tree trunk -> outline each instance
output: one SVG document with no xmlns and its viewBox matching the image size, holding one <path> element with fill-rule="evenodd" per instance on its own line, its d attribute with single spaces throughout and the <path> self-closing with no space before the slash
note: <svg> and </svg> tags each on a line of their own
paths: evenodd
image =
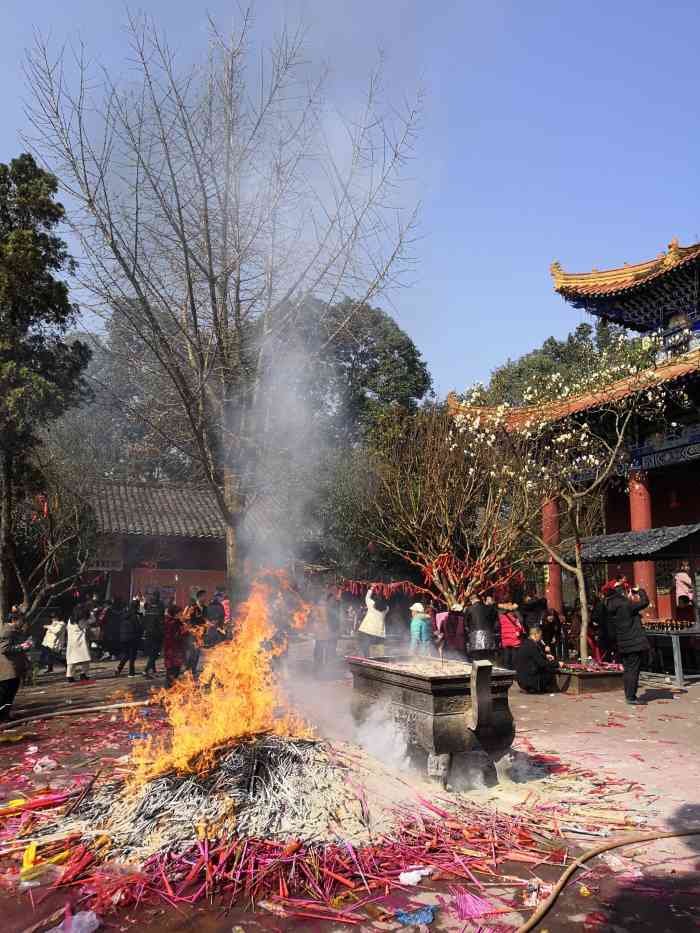
<svg viewBox="0 0 700 933">
<path fill-rule="evenodd" d="M 223 475 L 223 486 L 226 503 L 230 516 L 230 521 L 226 522 L 225 536 L 226 582 L 229 599 L 234 603 L 237 592 L 241 590 L 240 558 L 238 534 L 240 506 L 237 481 L 233 471 L 230 467 L 225 467 Z"/>
<path fill-rule="evenodd" d="M 581 618 L 580 643 L 579 647 L 581 660 L 585 660 L 589 656 L 588 641 L 588 632 L 590 619 L 585 576 L 580 551 L 580 543 L 577 539 L 575 546 L 575 550 L 576 570 L 575 575 L 577 584 L 580 608 Z"/>
<path fill-rule="evenodd" d="M 0 571 L 0 621 L 4 622 L 9 614 L 11 578 L 10 567 L 10 541 L 12 498 L 12 454 L 6 449 L 2 451 L 0 474 Z"/>
<path fill-rule="evenodd" d="M 228 594 L 230 599 L 234 601 L 236 592 L 239 586 L 238 561 L 238 535 L 236 526 L 227 524 L 226 529 L 225 546 L 226 568 L 226 582 Z"/>
</svg>

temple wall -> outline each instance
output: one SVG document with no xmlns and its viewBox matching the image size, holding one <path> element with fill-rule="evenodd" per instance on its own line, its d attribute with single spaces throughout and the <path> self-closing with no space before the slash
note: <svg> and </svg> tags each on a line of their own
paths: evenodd
<svg viewBox="0 0 700 933">
<path fill-rule="evenodd" d="M 652 521 L 654 527 L 700 522 L 700 461 L 692 461 L 686 464 L 648 471 L 648 477 L 652 500 Z M 629 499 L 624 487 L 616 485 L 608 494 L 606 509 L 606 533 L 630 531 Z"/>
<path fill-rule="evenodd" d="M 653 527 L 670 526 L 700 522 L 700 460 L 648 471 L 647 475 L 651 496 Z M 630 531 L 630 511 L 628 495 L 622 484 L 609 490 L 606 506 L 606 533 Z M 674 615 L 671 596 L 669 592 L 663 569 L 657 564 L 657 572 L 661 569 L 657 597 L 658 617 L 669 618 Z M 634 579 L 632 562 L 610 563 L 608 569 L 610 577 L 619 571 L 630 580 Z"/>
<path fill-rule="evenodd" d="M 165 590 L 177 590 L 177 595 L 181 602 L 186 599 L 192 586 L 201 586 L 212 590 L 225 582 L 225 570 L 226 566 L 224 542 L 210 539 L 147 538 L 136 536 L 130 536 L 123 539 L 123 550 L 124 556 L 123 569 L 111 572 L 111 595 L 128 599 L 132 594 L 132 582 L 135 590 L 151 582 L 155 585 L 159 585 Z"/>
</svg>

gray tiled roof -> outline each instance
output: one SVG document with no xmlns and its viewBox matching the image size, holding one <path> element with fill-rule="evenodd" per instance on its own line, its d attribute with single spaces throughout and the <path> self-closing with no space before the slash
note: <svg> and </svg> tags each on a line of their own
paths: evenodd
<svg viewBox="0 0 700 933">
<path fill-rule="evenodd" d="M 87 497 L 95 512 L 99 531 L 105 534 L 114 534 L 222 539 L 225 535 L 225 527 L 212 492 L 206 488 L 175 484 L 153 484 L 102 480 L 93 483 Z"/>
<path fill-rule="evenodd" d="M 693 534 L 700 531 L 700 523 L 673 526 L 667 526 L 640 531 L 616 533 L 591 537 L 582 540 L 582 557 L 584 561 L 601 561 L 615 559 L 631 559 L 652 555 Z"/>
</svg>

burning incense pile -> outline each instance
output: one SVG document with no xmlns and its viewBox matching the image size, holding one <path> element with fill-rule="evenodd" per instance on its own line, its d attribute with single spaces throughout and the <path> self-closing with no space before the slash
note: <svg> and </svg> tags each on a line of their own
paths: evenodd
<svg viewBox="0 0 700 933">
<path fill-rule="evenodd" d="M 14 801 L 0 813 L 6 820 L 0 859 L 12 859 L 18 881 L 36 885 L 42 877 L 56 888 L 80 888 L 80 902 L 101 914 L 159 899 L 175 907 L 217 898 L 222 905 L 255 904 L 282 916 L 332 920 L 347 925 L 363 925 L 369 918 L 386 917 L 377 905 L 391 893 L 406 891 L 406 873 L 459 882 L 472 890 L 459 895 L 462 916 L 485 881 L 507 881 L 513 901 L 479 903 L 483 916 L 514 910 L 519 890 L 529 883 L 512 878 L 512 866 L 564 865 L 569 858 L 559 810 L 581 805 L 581 794 L 551 810 L 521 806 L 510 816 L 454 798 L 422 797 L 412 790 L 397 807 L 399 780 L 376 774 L 371 803 L 360 779 L 361 754 L 312 740 L 308 728 L 285 706 L 272 669 L 277 632 L 271 616 L 285 592 L 270 581 L 257 583 L 237 618 L 235 640 L 212 651 L 198 685 L 190 679 L 162 699 L 170 724 L 169 739 L 137 742 L 133 750 L 134 772 L 125 784 L 106 780 L 66 794 L 45 793 L 32 800 Z M 375 804 L 382 794 L 391 801 L 377 818 Z M 586 831 L 576 813 L 574 832 Z M 309 615 L 303 607 L 296 618 Z"/>
<path fill-rule="evenodd" d="M 79 837 L 88 844 L 108 835 L 110 842 L 110 860 L 143 863 L 157 852 L 179 852 L 191 847 L 193 839 L 204 834 L 211 838 L 234 837 L 325 842 L 340 837 L 356 842 L 368 841 L 368 820 L 361 801 L 347 783 L 347 770 L 325 745 L 312 741 L 280 738 L 270 735 L 238 746 L 224 754 L 207 775 L 164 775 L 131 789 L 112 782 L 87 795 L 68 818 L 61 821 L 60 833 Z M 48 827 L 48 834 L 54 834 L 59 827 Z"/>
<path fill-rule="evenodd" d="M 132 756 L 135 765 L 134 782 L 138 784 L 169 774 L 205 774 L 215 765 L 222 752 L 263 733 L 284 736 L 309 737 L 312 731 L 294 712 L 286 708 L 272 669 L 273 658 L 285 648 L 285 641 L 280 639 L 273 619 L 274 609 L 285 611 L 284 600 L 291 590 L 283 577 L 254 582 L 249 598 L 243 603 L 236 618 L 233 641 L 221 644 L 210 652 L 198 683 L 187 677 L 171 691 L 165 691 L 160 695 L 171 729 L 169 738 L 159 741 L 148 740 L 135 744 Z M 309 607 L 303 606 L 289 615 L 299 624 L 304 624 Z"/>
<path fill-rule="evenodd" d="M 134 767 L 126 782 L 104 782 L 92 788 L 56 822 L 49 822 L 35 835 L 39 847 L 63 839 L 80 840 L 82 846 L 101 849 L 101 857 L 113 862 L 143 865 L 156 854 L 186 852 L 196 839 L 245 838 L 323 843 L 340 838 L 354 842 L 369 841 L 369 814 L 361 795 L 352 789 L 347 777 L 348 767 L 326 744 L 313 740 L 310 728 L 286 706 L 273 671 L 273 658 L 285 647 L 273 614 L 299 628 L 310 612 L 282 575 L 271 575 L 255 584 L 237 616 L 233 640 L 211 651 L 198 682 L 189 676 L 159 697 L 170 725 L 165 737 L 135 741 L 130 757 Z"/>
<path fill-rule="evenodd" d="M 329 746 L 301 739 L 262 736 L 223 755 L 209 775 L 163 776 L 132 789 L 114 786 L 40 795 L 1 812 L 6 818 L 0 865 L 12 863 L 15 882 L 46 883 L 61 891 L 79 890 L 80 904 L 101 916 L 146 904 L 193 905 L 204 903 L 252 905 L 286 918 L 324 919 L 361 928 L 371 920 L 393 920 L 398 896 L 403 904 L 418 875 L 427 883 L 460 883 L 454 903 L 462 923 L 469 917 L 509 919 L 536 905 L 530 893 L 540 885 L 539 865 L 562 866 L 569 862 L 571 840 L 612 834 L 637 824 L 639 799 L 633 815 L 622 806 L 619 794 L 642 790 L 609 775 L 570 768 L 553 755 L 540 755 L 523 739 L 528 760 L 542 766 L 542 775 L 504 812 L 460 797 L 431 794 L 429 799 L 352 746 Z M 337 791 L 342 799 L 328 803 L 324 817 L 329 835 L 287 837 L 299 824 L 316 833 L 319 823 L 309 807 L 312 801 Z M 331 811 L 348 804 L 349 788 L 355 790 L 354 819 L 366 829 L 365 842 L 350 839 L 352 822 Z M 385 809 L 384 822 L 375 818 L 376 797 Z M 306 810 L 297 815 L 289 801 Z M 340 793 L 335 782 L 341 777 L 344 791 Z"/>
<path fill-rule="evenodd" d="M 97 835 L 97 826 L 84 831 L 83 823 L 103 798 L 97 793 L 90 803 L 81 803 L 83 821 L 74 823 L 74 833 L 58 839 L 47 822 L 44 836 L 34 839 L 24 852 L 22 879 L 36 878 L 49 857 L 61 866 L 52 887 L 80 886 L 82 903 L 101 915 L 149 901 L 163 901 L 175 907 L 217 897 L 222 904 L 252 903 L 281 916 L 326 919 L 355 926 L 385 914 L 378 906 L 392 891 L 405 892 L 414 874 L 458 881 L 475 890 L 482 890 L 483 882 L 498 880 L 513 890 L 512 899 L 486 904 L 485 913 L 507 913 L 517 906 L 517 892 L 529 884 L 505 874 L 502 866 L 521 862 L 530 868 L 544 864 L 563 866 L 568 859 L 565 841 L 542 826 L 541 814 L 523 812 L 513 817 L 459 801 L 436 798 L 435 803 L 416 795 L 414 803 L 392 810 L 392 830 L 358 846 L 339 834 L 333 842 L 293 840 L 286 841 L 235 834 L 216 835 L 205 826 L 191 827 L 183 814 L 178 846 L 172 847 L 163 837 L 163 847 L 136 867 L 114 864 L 117 853 L 111 846 L 130 838 L 133 854 L 138 851 L 137 831 L 148 831 L 162 806 L 172 806 L 173 798 L 164 786 L 165 779 L 156 780 L 132 815 L 135 826 L 122 826 L 120 813 L 114 813 L 113 836 Z M 202 807 L 202 794 L 187 781 L 181 785 L 181 801 Z M 60 822 L 61 833 L 68 831 L 69 821 Z"/>
<path fill-rule="evenodd" d="M 286 646 L 273 617 L 291 619 L 296 628 L 305 622 L 309 612 L 284 576 L 271 574 L 253 584 L 250 595 L 237 614 L 233 640 L 212 650 L 197 683 L 191 676 L 160 696 L 170 727 L 166 737 L 135 742 L 131 756 L 135 768 L 125 787 L 112 784 L 86 796 L 62 830 L 88 840 L 109 835 L 111 858 L 141 862 L 158 851 L 185 848 L 196 834 L 254 836 L 327 840 L 336 837 L 341 819 L 348 838 L 358 838 L 365 830 L 359 800 L 348 789 L 343 768 L 329 756 L 328 748 L 311 740 L 312 730 L 286 706 L 273 671 L 273 658 Z"/>
</svg>

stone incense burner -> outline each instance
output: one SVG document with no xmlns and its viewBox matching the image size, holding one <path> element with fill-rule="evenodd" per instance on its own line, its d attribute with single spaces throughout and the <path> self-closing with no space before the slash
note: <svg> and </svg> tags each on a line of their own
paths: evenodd
<svg viewBox="0 0 700 933">
<path fill-rule="evenodd" d="M 513 682 L 514 672 L 494 667 L 489 661 L 466 662 L 414 657 L 409 654 L 368 659 L 353 656 L 347 659 L 353 678 L 352 712 L 357 722 L 362 722 L 373 708 L 385 703 L 393 720 L 404 734 L 409 748 L 421 748 L 428 756 L 428 774 L 447 782 L 454 756 L 459 756 L 461 764 L 468 768 L 485 768 L 486 753 L 501 754 L 511 746 L 516 731 L 508 703 L 508 692 Z"/>
</svg>

